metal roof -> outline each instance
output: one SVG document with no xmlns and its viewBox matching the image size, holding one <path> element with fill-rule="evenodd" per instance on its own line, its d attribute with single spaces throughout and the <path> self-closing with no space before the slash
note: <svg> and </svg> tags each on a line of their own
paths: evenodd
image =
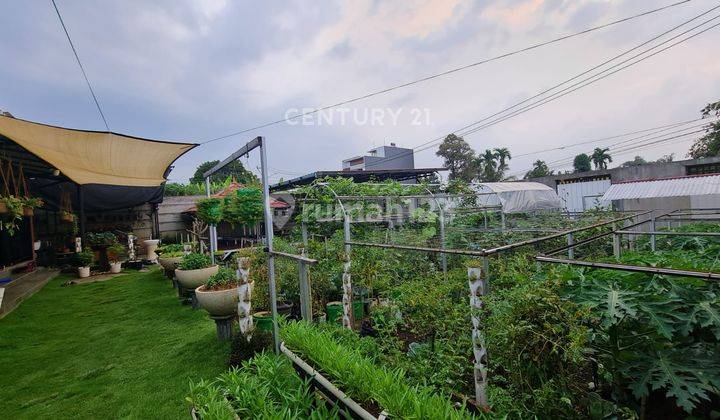
<svg viewBox="0 0 720 420">
<path fill-rule="evenodd" d="M 676 197 L 706 195 L 720 195 L 720 175 L 705 176 L 701 175 L 699 176 L 691 176 L 652 180 L 626 182 L 614 184 L 606 191 L 602 198 L 603 201 L 607 201 L 629 199 Z"/>
<path fill-rule="evenodd" d="M 268 188 L 272 191 L 282 191 L 291 189 L 297 187 L 310 184 L 316 180 L 328 177 L 337 177 L 352 178 L 355 182 L 382 181 L 388 179 L 399 181 L 411 179 L 421 176 L 429 175 L 436 172 L 448 170 L 445 168 L 424 168 L 420 169 L 402 169 L 380 170 L 351 170 L 329 171 L 318 171 L 300 177 L 274 184 Z"/>
</svg>

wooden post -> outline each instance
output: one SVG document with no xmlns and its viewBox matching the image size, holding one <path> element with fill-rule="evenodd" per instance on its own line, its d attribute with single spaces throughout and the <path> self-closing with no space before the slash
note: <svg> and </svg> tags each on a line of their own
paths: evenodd
<svg viewBox="0 0 720 420">
<path fill-rule="evenodd" d="M 570 259 L 574 259 L 574 247 L 571 246 L 572 245 L 574 244 L 574 237 L 572 233 L 568 233 L 567 236 L 567 244 L 572 247 L 568 247 L 568 258 Z"/>
<path fill-rule="evenodd" d="M 239 281 L 239 285 L 237 289 L 239 298 L 238 305 L 239 328 L 241 333 L 245 336 L 248 341 L 251 339 L 253 328 L 253 320 L 251 310 L 251 300 L 254 283 L 249 279 L 250 265 L 250 257 L 237 257 L 237 264 L 238 268 L 236 271 L 236 277 Z"/>
<path fill-rule="evenodd" d="M 482 296 L 486 295 L 486 285 L 482 269 L 477 267 L 469 267 L 467 272 L 470 291 L 470 311 L 472 326 L 472 340 L 474 360 L 474 373 L 475 395 L 476 402 L 478 406 L 485 407 L 488 405 L 486 392 L 487 384 L 487 353 L 485 339 L 481 327 L 481 320 L 483 305 Z"/>
<path fill-rule="evenodd" d="M 613 233 L 613 250 L 614 256 L 616 260 L 620 258 L 621 254 L 621 239 L 620 234 L 616 233 Z"/>
</svg>

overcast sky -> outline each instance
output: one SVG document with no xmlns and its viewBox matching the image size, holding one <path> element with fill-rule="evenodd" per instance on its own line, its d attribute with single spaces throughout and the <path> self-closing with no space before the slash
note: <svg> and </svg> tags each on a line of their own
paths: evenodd
<svg viewBox="0 0 720 420">
<path fill-rule="evenodd" d="M 216 0 L 99 1 L 56 0 L 113 131 L 147 138 L 198 142 L 282 118 L 297 109 L 320 107 L 674 2 L 654 0 L 512 0 L 477 2 L 455 0 L 405 1 L 315 1 L 247 2 Z M 320 121 L 313 119 L 279 124 L 197 148 L 177 161 L 170 180 L 186 181 L 201 161 L 223 158 L 258 134 L 269 140 L 269 162 L 273 181 L 315 171 L 341 169 L 341 160 L 390 142 L 409 148 L 442 136 L 587 69 L 717 5 L 716 1 L 695 0 L 683 5 L 542 48 L 354 103 Z M 704 104 L 720 99 L 720 27 L 549 104 L 465 137 L 475 150 L 506 146 L 515 156 L 565 144 L 697 118 Z M 5 1 L 0 14 L 0 107 L 23 119 L 74 128 L 105 130 L 49 0 Z M 518 157 L 511 161 L 511 173 L 527 170 L 535 159 L 559 160 L 602 144 Z M 637 152 L 649 160 L 671 152 L 684 159 L 691 139 Z M 416 167 L 441 166 L 433 148 L 416 154 Z M 616 164 L 631 159 L 636 153 L 614 156 Z M 259 161 L 254 157 L 248 163 L 253 170 Z"/>
</svg>

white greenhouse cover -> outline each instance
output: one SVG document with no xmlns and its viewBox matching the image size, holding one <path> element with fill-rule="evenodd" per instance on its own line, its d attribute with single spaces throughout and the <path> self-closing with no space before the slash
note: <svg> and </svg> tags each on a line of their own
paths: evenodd
<svg viewBox="0 0 720 420">
<path fill-rule="evenodd" d="M 601 199 L 604 201 L 631 199 L 674 197 L 710 195 L 720 195 L 720 175 L 714 175 L 712 176 L 694 176 L 656 180 L 627 182 L 613 184 L 605 193 Z"/>
<path fill-rule="evenodd" d="M 479 193 L 495 193 L 487 196 L 486 205 L 501 205 L 503 213 L 518 213 L 539 210 L 552 210 L 562 208 L 562 203 L 555 190 L 544 184 L 533 182 L 496 182 L 492 183 L 486 183 L 474 184 Z"/>
</svg>

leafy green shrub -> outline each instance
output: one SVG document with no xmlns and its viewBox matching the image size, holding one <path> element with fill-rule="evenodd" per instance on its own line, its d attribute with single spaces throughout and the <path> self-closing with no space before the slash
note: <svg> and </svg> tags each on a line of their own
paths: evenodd
<svg viewBox="0 0 720 420">
<path fill-rule="evenodd" d="M 231 343 L 229 360 L 228 364 L 232 367 L 238 367 L 245 361 L 251 358 L 257 354 L 265 350 L 271 351 L 274 345 L 272 334 L 270 332 L 262 331 L 255 329 L 252 333 L 250 341 L 241 333 L 235 334 Z"/>
<path fill-rule="evenodd" d="M 118 242 L 117 237 L 114 233 L 105 231 L 107 232 L 89 233 L 85 233 L 85 239 L 86 243 L 90 246 L 109 246 L 113 244 Z"/>
<path fill-rule="evenodd" d="M 197 253 L 191 253 L 184 256 L 179 266 L 179 269 L 184 270 L 194 270 L 206 268 L 210 267 L 212 263 L 210 257 L 206 255 Z"/>
<path fill-rule="evenodd" d="M 127 254 L 125 247 L 119 243 L 115 243 L 107 248 L 107 253 L 108 259 L 112 262 L 118 262 L 125 258 Z"/>
<path fill-rule="evenodd" d="M 164 244 L 166 245 L 162 245 L 157 249 L 156 253 L 161 254 L 171 253 L 178 252 L 183 252 L 184 250 L 184 245 L 182 244 Z"/>
<path fill-rule="evenodd" d="M 12 196 L 0 196 L 0 203 L 5 204 L 8 213 L 0 214 L 0 221 L 2 221 L 2 229 L 6 230 L 10 236 L 13 236 L 18 228 L 18 224 L 22 219 L 24 211 L 23 208 L 23 199 Z"/>
<path fill-rule="evenodd" d="M 223 290 L 232 287 L 236 287 L 238 282 L 235 272 L 229 268 L 221 267 L 218 272 L 209 277 L 205 284 L 205 290 Z"/>
<path fill-rule="evenodd" d="M 182 257 L 185 255 L 184 251 L 174 251 L 170 252 L 164 252 L 161 254 L 161 258 L 173 258 Z"/>
<path fill-rule="evenodd" d="M 352 398 L 361 403 L 369 404 L 376 403 L 394 417 L 422 419 L 459 419 L 472 417 L 464 407 L 456 410 L 447 398 L 436 393 L 432 388 L 408 385 L 403 371 L 398 369 L 393 370 L 377 366 L 353 348 L 346 347 L 334 340 L 328 332 L 322 331 L 303 321 L 304 322 L 283 323 L 281 335 L 288 347 L 300 353 L 313 362 L 315 368 L 326 374 L 345 392 Z"/>
<path fill-rule="evenodd" d="M 94 253 L 87 249 L 81 252 L 75 253 L 74 258 L 74 262 L 77 267 L 88 267 L 93 261 Z"/>
<path fill-rule="evenodd" d="M 233 194 L 229 194 L 224 198 L 222 211 L 223 215 L 223 219 L 232 224 L 249 225 L 253 225 L 262 219 L 264 211 L 262 193 L 259 188 L 240 188 Z"/>
<path fill-rule="evenodd" d="M 210 198 L 205 198 L 197 200 L 196 205 L 196 215 L 199 220 L 211 225 L 217 225 L 223 220 L 222 205 L 222 200 L 218 198 L 212 197 Z"/>
<path fill-rule="evenodd" d="M 198 412 L 203 420 L 233 419 L 237 417 L 245 419 L 339 419 L 337 411 L 329 409 L 322 400 L 319 400 L 309 386 L 309 381 L 303 381 L 295 372 L 287 358 L 269 353 L 261 353 L 242 363 L 242 367 L 232 369 L 211 382 L 203 380 L 190 384 L 190 394 L 186 399 Z"/>
</svg>

